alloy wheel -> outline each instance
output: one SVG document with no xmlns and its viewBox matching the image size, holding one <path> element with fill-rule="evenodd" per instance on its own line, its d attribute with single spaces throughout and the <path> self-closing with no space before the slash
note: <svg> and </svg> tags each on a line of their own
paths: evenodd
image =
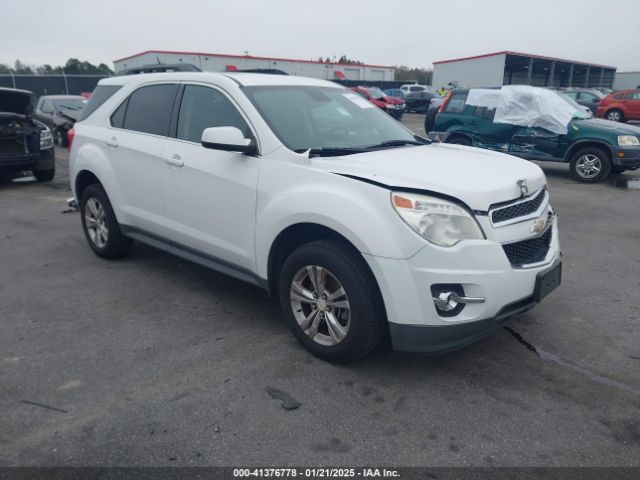
<svg viewBox="0 0 640 480">
<path fill-rule="evenodd" d="M 607 115 L 607 119 L 613 121 L 620 121 L 620 114 L 619 112 L 614 110 L 614 111 L 609 112 Z"/>
<path fill-rule="evenodd" d="M 85 225 L 90 238 L 94 245 L 99 248 L 104 248 L 108 240 L 109 232 L 106 221 L 106 217 L 104 208 L 100 201 L 96 197 L 92 197 L 87 200 L 85 208 Z"/>
<path fill-rule="evenodd" d="M 576 171 L 580 177 L 587 179 L 592 179 L 599 175 L 602 169 L 602 163 L 599 157 L 595 155 L 591 154 L 585 154 L 578 158 L 576 165 Z"/>
<path fill-rule="evenodd" d="M 325 346 L 334 346 L 344 340 L 349 330 L 351 322 L 351 309 L 348 297 L 342 285 L 330 271 L 323 267 L 315 265 L 309 265 L 300 269 L 293 277 L 290 288 L 290 302 L 296 321 L 305 334 L 318 344 Z"/>
</svg>

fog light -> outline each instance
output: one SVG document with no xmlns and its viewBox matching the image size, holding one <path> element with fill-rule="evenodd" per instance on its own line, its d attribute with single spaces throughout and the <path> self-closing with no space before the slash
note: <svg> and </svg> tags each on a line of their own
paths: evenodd
<svg viewBox="0 0 640 480">
<path fill-rule="evenodd" d="M 481 303 L 485 302 L 485 297 L 471 297 L 465 296 L 463 287 L 459 284 L 435 284 L 431 286 L 432 298 L 437 311 L 440 316 L 451 317 L 459 314 L 463 309 L 466 304 Z"/>
</svg>

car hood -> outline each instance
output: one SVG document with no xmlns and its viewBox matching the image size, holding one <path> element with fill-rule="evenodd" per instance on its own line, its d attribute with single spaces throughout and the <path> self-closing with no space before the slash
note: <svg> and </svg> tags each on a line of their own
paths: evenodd
<svg viewBox="0 0 640 480">
<path fill-rule="evenodd" d="M 640 127 L 598 118 L 590 118 L 592 119 L 578 120 L 574 120 L 570 123 L 578 128 L 582 127 L 595 128 L 608 131 L 614 133 L 621 135 L 627 134 L 634 135 L 640 135 Z"/>
<path fill-rule="evenodd" d="M 389 104 L 393 104 L 395 105 L 405 103 L 405 100 L 395 97 L 389 96 L 385 96 L 384 99 L 385 102 Z"/>
<path fill-rule="evenodd" d="M 313 166 L 329 172 L 374 182 L 398 189 L 406 188 L 428 191 L 456 198 L 474 210 L 487 211 L 490 205 L 518 198 L 522 195 L 517 181 L 525 180 L 530 193 L 543 187 L 546 183 L 546 178 L 541 168 L 532 163 L 510 155 L 464 146 L 434 143 L 426 146 L 410 146 L 376 151 L 339 157 L 318 157 L 313 159 Z"/>
<path fill-rule="evenodd" d="M 32 114 L 35 98 L 32 92 L 24 90 L 10 89 L 0 88 L 0 113 L 11 113 L 28 116 Z"/>
</svg>

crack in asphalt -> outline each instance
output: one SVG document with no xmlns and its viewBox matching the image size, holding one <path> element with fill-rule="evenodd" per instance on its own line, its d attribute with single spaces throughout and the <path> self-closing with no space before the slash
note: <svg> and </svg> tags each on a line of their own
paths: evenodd
<svg viewBox="0 0 640 480">
<path fill-rule="evenodd" d="M 21 403 L 39 407 L 46 409 L 63 413 L 68 413 L 68 411 L 60 408 L 40 403 L 27 400 L 22 400 Z"/>
<path fill-rule="evenodd" d="M 567 361 L 556 355 L 545 351 L 535 346 L 526 340 L 517 332 L 510 327 L 504 327 L 515 339 L 529 350 L 533 352 L 540 358 L 546 361 L 554 363 L 559 366 L 575 371 L 587 377 L 591 380 L 604 385 L 611 386 L 635 395 L 640 396 L 640 390 L 621 382 L 595 373 L 571 362 Z"/>
</svg>

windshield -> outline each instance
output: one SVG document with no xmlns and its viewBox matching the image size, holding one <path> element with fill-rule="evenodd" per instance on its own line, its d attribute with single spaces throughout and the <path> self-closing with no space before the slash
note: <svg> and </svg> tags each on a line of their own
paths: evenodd
<svg viewBox="0 0 640 480">
<path fill-rule="evenodd" d="M 555 92 L 563 99 L 573 107 L 576 111 L 573 118 L 582 119 L 590 118 L 592 115 L 588 114 L 585 107 L 580 105 L 576 102 L 571 97 L 566 94 L 558 92 Z"/>
<path fill-rule="evenodd" d="M 369 88 L 367 90 L 373 99 L 380 100 L 385 98 L 386 94 L 382 91 L 380 89 L 374 88 Z"/>
<path fill-rule="evenodd" d="M 400 141 L 415 142 L 416 138 L 410 131 L 373 104 L 354 92 L 343 88 L 308 86 L 256 86 L 243 88 L 244 91 L 275 134 L 289 149 L 296 151 L 305 151 L 309 149 L 320 149 L 343 148 L 353 149 L 364 148 L 390 141 Z"/>
<path fill-rule="evenodd" d="M 63 109 L 79 111 L 83 109 L 86 104 L 86 99 L 80 98 L 74 98 L 72 99 L 58 100 L 54 102 L 54 104 L 57 110 L 65 110 Z"/>
</svg>

